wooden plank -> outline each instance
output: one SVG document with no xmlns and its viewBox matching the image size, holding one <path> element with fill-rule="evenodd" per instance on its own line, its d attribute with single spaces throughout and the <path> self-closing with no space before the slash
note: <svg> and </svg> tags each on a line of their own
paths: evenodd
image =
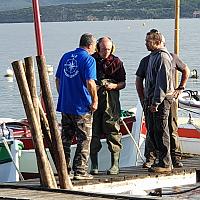
<svg viewBox="0 0 200 200">
<path fill-rule="evenodd" d="M 57 199 L 62 200 L 67 199 L 72 200 L 89 200 L 96 199 L 94 200 L 103 199 L 100 197 L 93 197 L 80 195 L 59 193 L 55 192 L 40 191 L 24 189 L 9 189 L 5 188 L 0 190 L 0 198 L 8 198 L 25 199 L 40 199 L 40 200 L 44 199 L 53 200 Z M 102 198 L 105 199 L 111 199 L 109 198 Z"/>
<path fill-rule="evenodd" d="M 137 194 L 134 192 L 144 192 L 141 190 L 147 189 L 151 190 L 151 187 L 157 188 L 164 187 L 170 187 L 182 184 L 183 185 L 192 184 L 196 183 L 196 175 L 197 177 L 197 181 L 200 173 L 200 156 L 197 156 L 189 158 L 183 160 L 184 168 L 175 169 L 170 173 L 164 174 L 150 173 L 147 169 L 143 169 L 142 166 L 124 168 L 120 169 L 120 175 L 107 175 L 106 172 L 100 172 L 100 175 L 94 176 L 94 180 L 79 180 L 81 181 L 73 180 L 72 182 L 75 190 L 79 191 L 69 190 L 60 190 L 62 189 L 52 190 L 40 187 L 39 179 L 27 180 L 15 183 L 8 183 L 0 184 L 0 196 L 7 197 L 6 194 L 12 195 L 16 195 L 17 198 L 19 194 L 23 195 L 24 194 L 29 196 L 29 192 L 26 192 L 26 189 L 34 192 L 30 192 L 32 199 L 41 199 L 45 196 L 46 199 L 56 198 L 63 199 L 61 198 L 71 199 L 75 200 L 79 198 L 86 199 L 97 199 L 101 197 L 108 198 L 115 198 L 130 199 L 130 196 L 124 195 L 124 192 L 120 189 L 131 188 L 136 190 L 132 190 L 133 194 Z M 107 195 L 109 194 L 99 194 L 107 192 L 114 193 L 114 189 L 117 192 L 121 192 L 121 194 Z M 51 193 L 49 196 L 44 192 Z M 81 195 L 78 197 L 75 195 Z M 108 191 L 109 188 L 113 188 L 111 189 Z M 57 181 L 58 183 L 58 176 Z M 140 190 L 142 191 L 135 191 Z"/>
</svg>

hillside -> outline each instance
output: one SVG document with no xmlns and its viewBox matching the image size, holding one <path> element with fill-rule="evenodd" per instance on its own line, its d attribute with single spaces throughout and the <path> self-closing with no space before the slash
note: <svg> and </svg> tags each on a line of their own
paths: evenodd
<svg viewBox="0 0 200 200">
<path fill-rule="evenodd" d="M 32 0 L 0 0 L 0 11 L 15 10 L 26 8 L 28 8 L 32 6 Z M 40 6 L 50 6 L 54 5 L 69 4 L 83 4 L 87 3 L 102 2 L 106 0 L 39 0 Z"/>
<path fill-rule="evenodd" d="M 113 1 L 103 2 L 83 4 L 68 4 L 49 6 L 40 6 L 41 14 L 41 20 L 44 22 L 69 21 L 93 21 L 100 20 L 100 21 L 107 20 L 122 20 L 129 19 L 127 20 L 140 19 L 153 19 L 174 18 L 174 0 L 153 0 L 111 0 Z M 0 12 L 0 23 L 33 22 L 32 8 L 26 8 L 18 10 Z M 200 0 L 181 0 L 181 18 L 192 18 L 195 11 L 200 11 Z M 58 0 L 54 0 L 54 2 L 58 2 Z M 49 3 L 52 0 L 48 0 Z M 28 2 L 29 0 L 25 1 Z"/>
</svg>

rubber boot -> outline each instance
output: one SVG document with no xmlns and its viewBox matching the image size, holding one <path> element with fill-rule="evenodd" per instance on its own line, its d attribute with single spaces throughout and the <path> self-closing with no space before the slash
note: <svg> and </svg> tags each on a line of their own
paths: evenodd
<svg viewBox="0 0 200 200">
<path fill-rule="evenodd" d="M 98 153 L 94 154 L 90 154 L 91 164 L 91 169 L 90 173 L 93 175 L 97 175 L 98 173 Z"/>
<path fill-rule="evenodd" d="M 66 158 L 66 164 L 69 177 L 71 175 L 71 171 L 72 167 L 71 169 L 70 156 L 68 155 L 64 158 Z"/>
<path fill-rule="evenodd" d="M 111 153 L 111 167 L 107 172 L 108 175 L 115 175 L 119 174 L 119 161 L 120 153 L 118 152 L 114 153 Z"/>
</svg>

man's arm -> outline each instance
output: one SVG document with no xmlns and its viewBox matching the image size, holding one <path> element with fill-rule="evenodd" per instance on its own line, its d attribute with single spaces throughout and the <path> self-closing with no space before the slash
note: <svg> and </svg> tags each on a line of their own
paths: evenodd
<svg viewBox="0 0 200 200">
<path fill-rule="evenodd" d="M 157 65 L 156 79 L 155 84 L 154 94 L 152 99 L 152 103 L 150 107 L 150 111 L 153 112 L 157 112 L 158 110 L 158 106 L 162 103 L 166 96 L 168 92 L 168 85 L 171 85 L 172 83 L 172 74 L 171 74 L 169 69 L 171 68 L 171 62 L 169 58 L 168 60 L 168 55 L 166 58 L 166 54 L 163 54 L 163 56 L 161 56 L 160 65 L 159 63 L 155 64 Z M 170 76 L 171 76 L 171 79 L 167 78 Z M 170 89 L 172 89 L 171 87 Z"/>
<path fill-rule="evenodd" d="M 136 76 L 136 80 L 135 83 L 137 92 L 141 103 L 141 105 L 143 105 L 144 99 L 144 88 L 143 81 L 144 79 L 138 76 Z"/>
<path fill-rule="evenodd" d="M 93 113 L 96 109 L 97 111 L 98 103 L 98 98 L 97 93 L 96 84 L 94 80 L 88 80 L 86 81 L 87 85 L 87 88 L 90 94 L 92 99 L 91 110 Z"/>
<path fill-rule="evenodd" d="M 182 72 L 180 73 L 182 73 L 181 78 L 180 84 L 179 85 L 184 87 L 185 89 L 186 85 L 186 84 L 190 74 L 190 71 L 187 65 L 184 66 L 186 67 L 184 67 Z"/>
<path fill-rule="evenodd" d="M 184 67 L 181 72 L 181 80 L 179 85 L 175 90 L 173 94 L 174 97 L 177 98 L 178 98 L 178 97 L 184 89 L 186 86 L 186 84 L 190 74 L 190 70 L 186 64 L 184 64 Z"/>
<path fill-rule="evenodd" d="M 115 57 L 115 61 L 117 66 L 118 66 L 118 69 L 115 73 L 117 77 L 115 78 L 118 78 L 113 80 L 117 80 L 117 83 L 110 83 L 110 82 L 105 85 L 106 90 L 120 90 L 125 88 L 126 86 L 126 74 L 125 69 L 123 63 L 119 58 Z"/>
</svg>

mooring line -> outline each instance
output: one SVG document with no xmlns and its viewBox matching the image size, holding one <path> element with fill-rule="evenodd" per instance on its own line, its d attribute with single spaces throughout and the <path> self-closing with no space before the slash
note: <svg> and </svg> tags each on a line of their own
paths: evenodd
<svg viewBox="0 0 200 200">
<path fill-rule="evenodd" d="M 200 113 L 198 112 L 193 111 L 189 109 L 181 107 L 179 107 L 180 109 L 191 112 L 192 113 L 200 115 Z"/>
</svg>

